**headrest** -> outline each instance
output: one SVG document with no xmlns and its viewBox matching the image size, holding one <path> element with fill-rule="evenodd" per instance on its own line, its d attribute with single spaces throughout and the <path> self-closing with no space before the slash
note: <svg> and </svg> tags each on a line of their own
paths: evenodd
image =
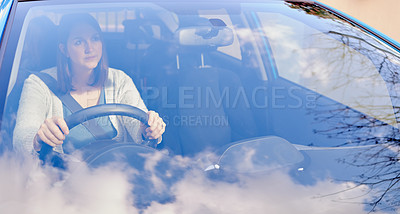
<svg viewBox="0 0 400 214">
<path fill-rule="evenodd" d="M 207 46 L 218 47 L 231 45 L 233 42 L 233 38 L 234 38 L 232 29 L 228 28 L 224 22 L 220 19 L 211 19 L 199 18 L 197 23 L 186 23 L 182 26 L 175 32 L 175 38 L 179 45 L 190 46 Z"/>
<path fill-rule="evenodd" d="M 160 35 L 155 32 L 160 32 L 160 28 L 161 28 L 160 24 L 153 21 L 151 20 L 138 19 L 134 20 L 123 20 L 125 39 L 128 41 L 135 44 L 138 43 L 150 43 L 154 40 L 156 39 L 160 40 Z"/>
</svg>

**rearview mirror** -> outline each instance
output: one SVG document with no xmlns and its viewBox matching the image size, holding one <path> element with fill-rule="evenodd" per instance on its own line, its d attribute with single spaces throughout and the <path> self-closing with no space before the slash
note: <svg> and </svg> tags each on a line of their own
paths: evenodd
<svg viewBox="0 0 400 214">
<path fill-rule="evenodd" d="M 188 27 L 179 29 L 175 34 L 176 39 L 180 45 L 195 46 L 214 46 L 218 47 L 231 45 L 233 42 L 233 32 L 230 28 L 226 27 L 204 26 L 196 26 L 194 27 Z"/>
</svg>

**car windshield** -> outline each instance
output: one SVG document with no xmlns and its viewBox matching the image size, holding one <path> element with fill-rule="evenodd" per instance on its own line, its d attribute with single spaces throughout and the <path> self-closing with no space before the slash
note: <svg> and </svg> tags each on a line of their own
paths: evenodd
<svg viewBox="0 0 400 214">
<path fill-rule="evenodd" d="M 335 167 L 338 162 L 349 162 L 342 159 L 329 162 L 318 161 L 338 156 L 343 157 L 345 149 L 351 157 L 364 152 L 375 159 L 374 170 L 390 162 L 392 168 L 398 161 L 398 153 L 400 89 L 399 79 L 400 59 L 398 48 L 383 42 L 379 38 L 321 7 L 310 3 L 285 1 L 266 1 L 262 3 L 255 3 L 232 1 L 213 4 L 206 2 L 130 2 L 126 1 L 86 3 L 62 0 L 58 1 L 19 2 L 15 10 L 10 13 L 14 17 L 5 48 L 1 71 L 9 75 L 6 101 L 1 126 L 2 145 L 12 150 L 17 140 L 32 146 L 32 139 L 39 127 L 29 127 L 34 134 L 18 130 L 20 123 L 31 124 L 24 116 L 38 113 L 23 110 L 19 107 L 34 105 L 40 101 L 46 108 L 45 118 L 51 117 L 50 112 L 66 117 L 72 114 L 57 98 L 59 91 L 52 91 L 53 86 L 42 79 L 43 74 L 48 74 L 58 80 L 56 87 L 67 88 L 70 80 L 59 71 L 69 72 L 68 68 L 75 66 L 71 47 L 96 43 L 101 56 L 95 54 L 84 58 L 82 65 L 89 65 L 93 61 L 97 61 L 94 67 L 105 66 L 108 75 L 94 101 L 89 99 L 84 102 L 95 104 L 128 103 L 133 100 L 144 109 L 156 111 L 167 125 L 157 148 L 171 154 L 191 158 L 207 151 L 214 152 L 221 157 L 205 170 L 219 169 L 219 165 L 228 164 L 227 171 L 258 172 L 271 169 L 262 162 L 267 159 L 277 165 L 296 166 L 296 173 L 304 170 L 299 163 L 318 168 L 334 168 L 331 175 L 346 176 L 356 174 L 367 175 L 345 168 Z M 72 29 L 67 36 L 62 29 L 63 18 L 72 14 L 77 17 L 91 17 L 100 26 L 98 31 L 90 26 L 90 41 L 77 36 L 69 46 L 61 42 L 61 38 L 73 36 Z M 121 137 L 113 132 L 130 128 L 117 125 L 132 122 L 131 118 L 112 115 L 94 121 L 99 126 L 105 126 L 112 129 L 101 129 L 109 139 L 124 143 L 135 141 L 134 133 Z M 73 145 L 74 149 L 82 148 L 92 141 L 78 131 L 71 140 L 81 142 Z M 115 87 L 128 81 L 134 87 L 127 89 Z M 372 145 L 390 145 L 382 149 L 370 149 Z M 29 93 L 24 88 L 30 84 L 37 84 Z M 306 184 L 315 183 L 309 176 L 304 179 Z M 398 179 L 398 169 L 391 171 L 384 176 L 396 174 Z M 244 154 L 254 155 L 252 160 L 243 158 Z M 154 151 L 137 146 L 146 153 Z M 255 165 L 249 169 L 246 161 Z M 62 152 L 68 153 L 67 144 Z"/>
<path fill-rule="evenodd" d="M 10 58 L 8 66 L 11 70 L 6 113 L 3 124 L 13 124 L 23 81 L 30 74 L 56 66 L 56 52 L 57 46 L 55 30 L 63 14 L 71 13 L 88 13 L 95 17 L 101 27 L 110 67 L 122 70 L 132 78 L 147 107 L 160 113 L 167 125 L 163 142 L 177 154 L 191 154 L 209 148 L 217 148 L 236 141 L 259 136 L 272 135 L 280 136 L 296 144 L 322 146 L 336 146 L 351 143 L 373 143 L 397 136 L 397 84 L 395 76 L 400 64 L 398 53 L 369 35 L 322 9 L 312 7 L 306 4 L 274 2 L 266 4 L 255 3 L 207 5 L 199 3 L 180 6 L 164 3 L 115 3 L 48 5 L 29 7 L 25 17 L 20 17 L 21 23 L 13 29 L 14 46 L 9 45 Z"/>
</svg>

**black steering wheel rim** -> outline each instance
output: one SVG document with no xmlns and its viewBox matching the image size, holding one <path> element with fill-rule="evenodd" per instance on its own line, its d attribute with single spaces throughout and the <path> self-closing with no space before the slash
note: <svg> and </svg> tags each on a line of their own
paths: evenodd
<svg viewBox="0 0 400 214">
<path fill-rule="evenodd" d="M 65 118 L 64 119 L 69 129 L 71 129 L 77 125 L 86 121 L 92 119 L 104 116 L 114 115 L 125 116 L 131 117 L 136 119 L 148 126 L 148 117 L 147 113 L 140 109 L 136 107 L 130 105 L 124 104 L 102 104 L 90 107 L 78 111 Z"/>
<path fill-rule="evenodd" d="M 73 128 L 79 124 L 92 119 L 104 116 L 113 115 L 126 116 L 134 118 L 140 121 L 148 127 L 148 117 L 147 113 L 140 109 L 136 107 L 130 105 L 124 104 L 102 104 L 82 109 L 76 112 L 65 118 L 64 119 L 69 129 Z M 53 159 L 50 154 L 54 154 L 53 147 L 45 143 L 42 143 L 42 147 L 39 153 L 39 159 L 46 163 L 47 161 L 51 161 L 53 165 L 62 165 L 63 160 L 62 162 L 61 157 L 59 161 L 50 160 L 48 159 Z M 61 166 L 61 168 L 65 168 L 65 166 Z M 58 162 L 60 163 L 53 163 Z"/>
</svg>

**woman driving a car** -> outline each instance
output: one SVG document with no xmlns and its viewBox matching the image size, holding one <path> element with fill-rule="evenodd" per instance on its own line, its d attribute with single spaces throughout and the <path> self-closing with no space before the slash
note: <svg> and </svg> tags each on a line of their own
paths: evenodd
<svg viewBox="0 0 400 214">
<path fill-rule="evenodd" d="M 21 96 L 14 133 L 13 145 L 15 150 L 29 152 L 40 151 L 43 142 L 53 147 L 55 151 L 68 153 L 83 146 L 89 142 L 100 139 L 111 138 L 118 141 L 130 139 L 139 144 L 146 140 L 153 140 L 158 139 L 158 144 L 165 129 L 165 123 L 155 111 L 148 111 L 142 99 L 131 78 L 121 71 L 108 67 L 104 43 L 99 24 L 90 14 L 67 14 L 61 18 L 58 31 L 58 41 L 57 66 L 40 72 L 40 75 L 31 74 L 25 81 Z M 137 107 L 146 112 L 149 116 L 148 127 L 135 119 L 112 115 L 96 119 L 94 123 L 85 123 L 69 130 L 64 118 L 72 114 L 78 109 L 86 108 L 104 103 L 117 103 L 126 104 Z M 43 74 L 55 79 L 60 93 L 56 95 L 44 81 Z M 95 126 L 102 129 L 102 136 L 94 136 L 89 126 Z M 74 108 L 62 101 L 59 95 L 71 97 Z"/>
</svg>

